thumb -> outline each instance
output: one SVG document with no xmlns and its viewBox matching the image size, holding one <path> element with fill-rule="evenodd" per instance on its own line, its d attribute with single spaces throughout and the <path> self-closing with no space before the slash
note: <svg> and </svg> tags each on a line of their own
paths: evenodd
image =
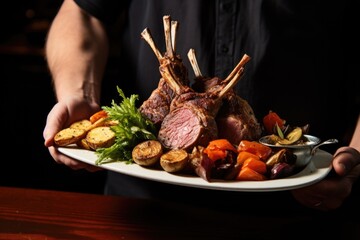
<svg viewBox="0 0 360 240">
<path fill-rule="evenodd" d="M 342 147 L 338 149 L 335 153 L 333 157 L 333 167 L 336 173 L 341 176 L 345 175 L 351 171 L 357 166 L 360 166 L 360 155 L 359 151 L 354 148 L 346 146 L 347 147 Z"/>
</svg>

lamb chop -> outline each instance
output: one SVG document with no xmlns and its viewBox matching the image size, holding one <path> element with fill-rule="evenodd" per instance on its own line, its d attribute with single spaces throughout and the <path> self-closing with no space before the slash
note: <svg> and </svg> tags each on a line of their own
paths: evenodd
<svg viewBox="0 0 360 240">
<path fill-rule="evenodd" d="M 182 60 L 178 54 L 177 56 L 175 52 L 176 44 L 176 34 L 178 26 L 178 21 L 171 21 L 170 16 L 166 15 L 163 18 L 166 48 L 166 52 L 163 56 L 154 43 L 154 42 L 149 29 L 145 28 L 141 35 L 151 47 L 159 62 L 160 66 L 168 68 L 173 79 L 180 85 L 188 86 L 189 84 L 188 73 L 187 68 L 183 65 Z M 147 100 L 143 102 L 139 109 L 141 113 L 153 122 L 155 126 L 159 127 L 164 118 L 169 112 L 170 104 L 175 95 L 174 89 L 169 87 L 167 81 L 161 78 L 156 89 L 155 89 Z"/>
<path fill-rule="evenodd" d="M 251 107 L 248 102 L 235 93 L 234 89 L 230 89 L 223 98 L 222 106 L 216 116 L 216 120 L 218 129 L 218 137 L 228 139 L 232 144 L 237 145 L 239 144 L 241 140 L 256 140 L 261 136 L 262 132 L 261 126 L 258 121 Z M 222 80 L 217 77 L 209 78 L 202 75 L 197 62 L 194 49 L 190 49 L 188 53 L 188 57 L 196 77 L 192 88 L 197 91 L 202 92 L 206 92 L 215 88 L 221 88 L 230 81 L 240 68 L 241 68 L 251 59 L 245 54 L 238 64 L 225 80 Z"/>
<path fill-rule="evenodd" d="M 169 66 L 161 66 L 160 71 L 163 77 L 176 93 L 176 95 L 172 101 L 170 107 L 170 111 L 168 115 L 166 115 L 161 125 L 158 135 L 158 139 L 166 149 L 183 149 L 189 151 L 196 146 L 205 146 L 212 140 L 218 138 L 218 127 L 215 118 L 222 104 L 222 99 L 236 84 L 242 75 L 244 68 L 241 66 L 226 85 L 222 87 L 213 88 L 201 93 L 195 91 L 187 86 L 179 85 L 177 81 L 172 77 Z"/>
</svg>

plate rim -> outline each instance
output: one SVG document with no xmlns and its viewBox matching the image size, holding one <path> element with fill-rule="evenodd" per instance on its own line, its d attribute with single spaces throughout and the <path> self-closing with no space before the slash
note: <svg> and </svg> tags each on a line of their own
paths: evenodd
<svg viewBox="0 0 360 240">
<path fill-rule="evenodd" d="M 174 173 L 169 173 L 164 170 L 144 167 L 135 163 L 129 164 L 124 161 L 119 161 L 107 163 L 100 165 L 95 164 L 97 157 L 96 153 L 93 151 L 79 148 L 75 145 L 70 145 L 65 147 L 57 147 L 57 150 L 61 153 L 73 159 L 111 171 L 136 177 L 165 183 L 183 186 L 216 190 L 231 191 L 254 192 L 264 192 L 290 190 L 311 185 L 325 178 L 332 168 L 331 162 L 332 160 L 332 155 L 325 151 L 318 149 L 309 164 L 302 170 L 300 172 L 285 178 L 261 181 L 242 181 L 212 180 L 208 182 L 198 176 Z"/>
</svg>

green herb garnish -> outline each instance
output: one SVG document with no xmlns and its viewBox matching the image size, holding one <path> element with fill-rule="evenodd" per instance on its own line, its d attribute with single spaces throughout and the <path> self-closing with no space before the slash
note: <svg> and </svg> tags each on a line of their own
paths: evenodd
<svg viewBox="0 0 360 240">
<path fill-rule="evenodd" d="M 281 139 L 284 139 L 284 134 L 279 126 L 277 122 L 275 124 L 278 135 Z"/>
<path fill-rule="evenodd" d="M 151 121 L 141 114 L 135 103 L 139 96 L 134 94 L 127 98 L 121 89 L 117 86 L 117 90 L 122 99 L 121 104 L 116 104 L 114 100 L 112 100 L 112 107 L 103 106 L 102 109 L 106 111 L 110 120 L 118 121 L 118 125 L 110 127 L 115 133 L 116 138 L 114 144 L 107 148 L 100 148 L 95 151 L 99 159 L 95 162 L 97 165 L 117 161 L 125 161 L 128 163 L 133 163 L 131 153 L 133 148 L 142 141 L 152 139 L 156 139 L 156 129 L 154 125 Z"/>
</svg>

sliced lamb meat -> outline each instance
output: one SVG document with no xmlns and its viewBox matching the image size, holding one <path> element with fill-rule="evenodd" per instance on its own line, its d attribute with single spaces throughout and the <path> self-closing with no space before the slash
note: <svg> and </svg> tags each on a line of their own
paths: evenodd
<svg viewBox="0 0 360 240">
<path fill-rule="evenodd" d="M 161 126 L 159 133 L 158 138 L 163 145 L 168 149 L 182 149 L 189 150 L 198 145 L 202 146 L 206 146 L 210 141 L 217 138 L 217 126 L 215 120 L 211 115 L 207 115 L 204 111 L 199 110 L 199 108 L 195 107 L 190 107 L 190 105 L 178 108 L 168 114 L 165 118 Z"/>
<path fill-rule="evenodd" d="M 170 16 L 167 15 L 163 17 L 165 38 L 166 47 L 166 51 L 164 55 L 159 51 L 154 42 L 149 29 L 145 28 L 141 35 L 146 41 L 149 44 L 159 61 L 160 66 L 169 68 L 169 71 L 173 79 L 180 85 L 189 85 L 189 81 L 187 68 L 183 65 L 182 60 L 178 54 L 177 56 L 175 52 L 176 42 L 176 31 L 178 27 L 178 23 L 175 21 L 171 21 Z M 167 81 L 161 78 L 157 87 L 146 101 L 145 100 L 139 109 L 142 114 L 152 121 L 155 125 L 159 127 L 164 118 L 169 112 L 169 107 L 172 100 L 175 95 L 173 89 L 168 86 Z"/>
<path fill-rule="evenodd" d="M 219 138 L 225 138 L 229 140 L 232 144 L 237 145 L 239 144 L 241 140 L 258 140 L 262 133 L 261 125 L 259 123 L 251 107 L 248 102 L 237 95 L 233 94 L 228 94 L 228 96 L 223 99 L 223 104 L 216 118 L 218 128 L 218 132 Z"/>
<path fill-rule="evenodd" d="M 230 90 L 223 99 L 223 103 L 216 117 L 219 138 L 225 138 L 235 145 L 239 144 L 241 140 L 256 140 L 261 136 L 262 132 L 261 126 L 258 121 L 254 113 L 252 107 L 248 104 L 249 103 L 234 92 L 236 91 Z M 245 54 L 238 64 L 225 80 L 222 80 L 216 77 L 211 78 L 203 77 L 197 63 L 194 49 L 188 52 L 188 57 L 192 66 L 196 77 L 192 88 L 197 91 L 202 92 L 206 92 L 212 89 L 218 88 L 222 88 L 224 84 L 231 80 L 240 68 L 244 66 L 244 64 L 251 59 Z"/>
<path fill-rule="evenodd" d="M 167 79 L 169 85 L 173 87 L 176 95 L 171 104 L 169 113 L 164 119 L 159 130 L 158 139 L 166 149 L 184 149 L 189 151 L 196 146 L 205 146 L 212 140 L 216 139 L 218 136 L 218 130 L 215 118 L 221 106 L 223 96 L 225 96 L 228 91 L 232 89 L 240 78 L 243 68 L 241 69 L 227 85 L 222 88 L 213 89 L 203 93 L 199 93 L 192 90 L 191 88 L 177 85 L 176 81 L 172 78 L 168 68 L 166 67 L 160 69 L 164 79 Z"/>
</svg>

